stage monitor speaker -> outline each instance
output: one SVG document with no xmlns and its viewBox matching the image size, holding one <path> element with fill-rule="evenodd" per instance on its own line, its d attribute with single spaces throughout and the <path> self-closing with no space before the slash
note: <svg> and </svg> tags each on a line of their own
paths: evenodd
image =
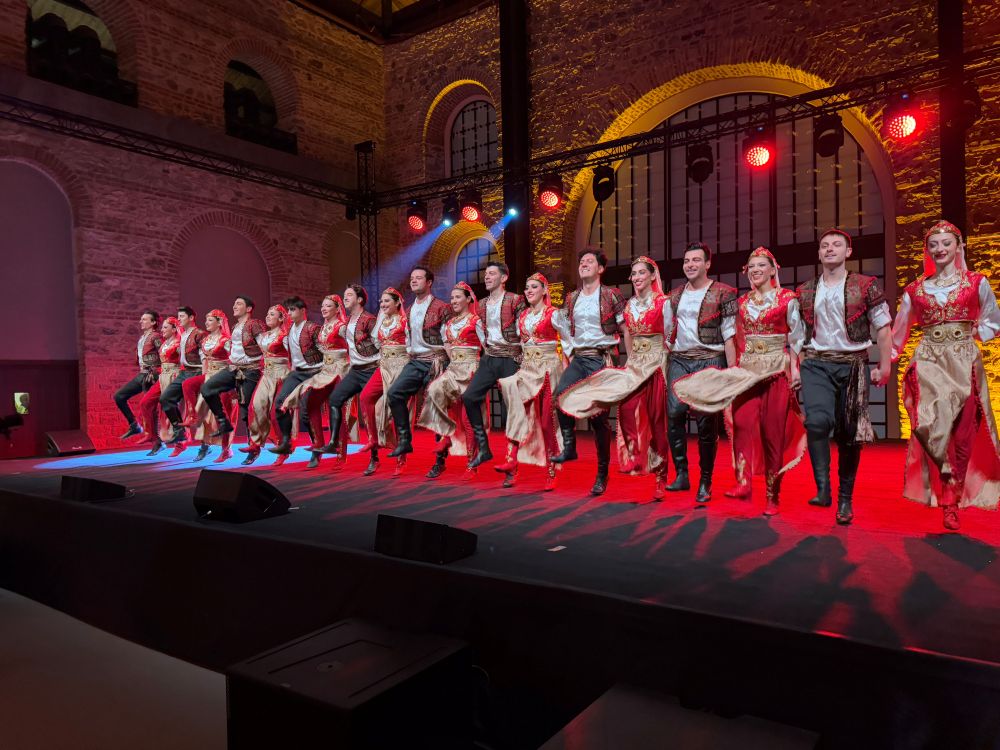
<svg viewBox="0 0 1000 750">
<path fill-rule="evenodd" d="M 66 430 L 62 431 L 45 432 L 44 436 L 46 444 L 46 452 L 49 457 L 94 453 L 95 448 L 89 436 L 82 430 Z"/>
<path fill-rule="evenodd" d="M 131 496 L 131 491 L 124 485 L 92 478 L 63 475 L 61 479 L 60 498 L 70 500 L 92 503 L 120 500 Z"/>
<path fill-rule="evenodd" d="M 471 555 L 477 550 L 477 535 L 468 531 L 442 524 L 382 514 L 378 514 L 374 551 L 387 555 L 416 561 L 446 564 Z"/>
<path fill-rule="evenodd" d="M 200 517 L 239 523 L 277 516 L 288 512 L 290 505 L 286 497 L 269 483 L 253 474 L 207 469 L 201 471 L 194 494 L 194 506 Z"/>
</svg>

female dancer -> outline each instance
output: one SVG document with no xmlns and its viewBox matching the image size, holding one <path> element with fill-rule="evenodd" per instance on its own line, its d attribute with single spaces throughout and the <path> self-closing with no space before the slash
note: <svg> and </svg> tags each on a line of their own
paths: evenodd
<svg viewBox="0 0 1000 750">
<path fill-rule="evenodd" d="M 798 354 L 803 345 L 805 330 L 795 292 L 780 287 L 778 276 L 779 266 L 769 249 L 758 247 L 751 254 L 743 269 L 751 283 L 751 291 L 739 297 L 736 324 L 737 366 L 721 370 L 715 369 L 693 374 L 677 381 L 673 388 L 678 397 L 692 408 L 704 413 L 712 413 L 732 407 L 731 419 L 727 418 L 732 437 L 732 459 L 738 484 L 725 495 L 747 500 L 752 498 L 751 476 L 764 473 L 766 492 L 765 517 L 778 514 L 780 487 L 783 474 L 799 462 L 806 449 L 806 438 L 801 411 L 794 393 L 800 386 Z"/>
<path fill-rule="evenodd" d="M 485 331 L 482 320 L 474 313 L 476 298 L 467 282 L 458 282 L 451 292 L 451 305 L 454 316 L 440 328 L 450 362 L 445 370 L 427 388 L 425 401 L 418 423 L 444 438 L 436 451 L 437 460 L 428 473 L 427 478 L 437 478 L 444 471 L 446 457 L 450 454 L 472 458 L 471 448 L 475 445 L 472 428 L 466 416 L 461 397 L 477 369 L 480 350 L 485 342 Z M 466 476 L 473 476 L 476 469 L 467 469 Z"/>
<path fill-rule="evenodd" d="M 290 323 L 286 309 L 281 305 L 274 305 L 269 309 L 265 319 L 266 331 L 258 337 L 258 343 L 263 353 L 263 367 L 262 374 L 253 394 L 248 415 L 248 446 L 239 450 L 248 454 L 242 464 L 249 465 L 256 461 L 272 430 L 271 413 L 283 380 L 290 370 L 290 357 L 286 339 Z M 279 455 L 274 465 L 281 465 L 287 459 L 287 455 Z"/>
<path fill-rule="evenodd" d="M 551 306 L 546 278 L 538 272 L 527 278 L 525 294 L 529 307 L 521 312 L 518 321 L 523 353 L 523 361 L 518 372 L 498 382 L 507 410 L 506 434 L 508 440 L 507 461 L 493 468 L 506 474 L 503 487 L 512 487 L 520 463 L 547 467 L 547 476 L 544 491 L 552 491 L 556 485 L 556 465 L 549 460 L 549 456 L 562 453 L 561 436 L 557 430 L 552 400 L 552 385 L 558 383 L 564 369 L 563 358 L 559 349 L 559 334 L 553 324 L 553 317 L 558 311 Z"/>
<path fill-rule="evenodd" d="M 171 439 L 174 431 L 169 421 L 161 414 L 159 420 L 159 433 L 155 431 L 160 394 L 180 373 L 180 338 L 179 334 L 180 326 L 176 317 L 171 316 L 165 319 L 161 327 L 162 342 L 159 349 L 160 361 L 160 371 L 157 381 L 143 396 L 140 403 L 144 431 L 149 435 L 152 443 L 151 449 L 147 455 L 151 456 L 156 454 L 162 449 L 165 442 Z"/>
<path fill-rule="evenodd" d="M 1000 310 L 990 284 L 983 275 L 967 270 L 961 231 L 951 223 L 942 221 L 932 226 L 924 238 L 925 274 L 906 287 L 893 328 L 893 360 L 899 356 L 913 327 L 921 326 L 923 333 L 903 376 L 904 402 L 911 424 L 904 481 L 904 496 L 915 501 L 942 507 L 944 528 L 951 530 L 959 529 L 958 507 L 996 508 L 1000 494 L 1000 444 L 981 353 L 974 339 L 986 342 L 1000 334 Z"/>
<path fill-rule="evenodd" d="M 205 328 L 207 334 L 201 343 L 202 374 L 188 379 L 183 383 L 183 393 L 187 404 L 185 426 L 195 427 L 195 439 L 202 443 L 195 461 L 201 461 L 206 457 L 211 445 L 221 445 L 222 451 L 213 463 L 220 463 L 232 457 L 231 445 L 232 431 L 213 438 L 212 434 L 218 431 L 217 420 L 200 394 L 200 389 L 205 380 L 227 368 L 229 361 L 230 328 L 226 314 L 217 308 L 206 315 Z M 222 394 L 223 408 L 231 423 L 235 423 L 238 405 L 232 391 Z"/>
<path fill-rule="evenodd" d="M 560 407 L 566 413 L 577 418 L 586 418 L 618 404 L 618 439 L 617 444 L 619 469 L 622 473 L 637 474 L 654 473 L 656 477 L 653 499 L 661 499 L 664 495 L 669 453 L 666 417 L 666 371 L 672 314 L 668 298 L 663 292 L 658 266 L 652 259 L 642 256 L 633 260 L 630 279 L 635 293 L 625 308 L 625 321 L 631 336 L 631 346 L 626 367 L 601 370 L 568 388 L 560 399 Z"/>
<path fill-rule="evenodd" d="M 370 462 L 362 475 L 369 476 L 377 471 L 379 463 L 379 447 L 392 448 L 396 445 L 395 431 L 388 427 L 392 414 L 385 394 L 409 360 L 406 347 L 406 335 L 407 323 L 405 307 L 400 292 L 390 286 L 380 296 L 380 319 L 375 334 L 375 342 L 380 351 L 379 366 L 360 394 L 361 406 L 368 432 L 368 441 L 362 450 L 370 452 Z M 398 456 L 394 477 L 399 475 L 405 462 L 406 455 Z"/>
<path fill-rule="evenodd" d="M 292 441 L 294 445 L 300 418 L 300 411 L 304 402 L 307 411 L 311 438 L 311 457 L 306 469 L 318 468 L 324 443 L 322 421 L 324 405 L 333 389 L 347 373 L 350 367 L 348 345 L 339 332 L 348 320 L 340 295 L 332 294 L 325 297 L 321 304 L 321 314 L 324 322 L 318 334 L 317 346 L 323 353 L 323 365 L 317 373 L 290 392 L 283 404 L 283 410 L 294 412 Z M 347 446 L 347 437 L 351 426 L 346 420 L 341 427 L 341 445 Z M 342 468 L 346 455 L 346 451 L 338 454 L 335 470 Z"/>
</svg>

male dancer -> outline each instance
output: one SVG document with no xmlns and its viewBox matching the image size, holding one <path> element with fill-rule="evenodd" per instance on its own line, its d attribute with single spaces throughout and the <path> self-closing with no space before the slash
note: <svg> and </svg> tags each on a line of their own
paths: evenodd
<svg viewBox="0 0 1000 750">
<path fill-rule="evenodd" d="M 273 454 L 288 455 L 292 453 L 291 435 L 293 426 L 293 415 L 283 411 L 282 407 L 285 399 L 297 386 L 314 375 L 321 369 L 323 362 L 323 355 L 316 342 L 321 327 L 316 323 L 307 320 L 307 305 L 299 296 L 293 296 L 283 302 L 292 323 L 286 339 L 291 360 L 291 371 L 284 380 L 275 401 L 278 426 L 281 433 L 281 439 L 278 445 L 269 449 Z M 308 426 L 310 436 L 314 427 L 308 421 L 307 410 L 302 409 L 302 423 Z M 314 454 L 310 463 L 313 468 L 318 465 L 319 457 Z M 321 425 L 317 425 L 317 429 L 322 429 Z"/>
<path fill-rule="evenodd" d="M 889 381 L 891 366 L 891 315 L 882 290 L 876 278 L 846 271 L 846 261 L 852 251 L 850 235 L 832 228 L 820 236 L 819 260 L 823 268 L 821 276 L 802 284 L 797 290 L 806 331 L 805 345 L 800 355 L 802 391 L 808 447 L 818 494 L 808 502 L 813 506 L 828 507 L 832 504 L 830 484 L 830 433 L 838 442 L 838 468 L 839 480 L 836 522 L 843 526 L 853 520 L 852 497 L 862 444 L 875 440 L 868 411 L 869 383 L 882 387 Z M 877 330 L 878 364 L 869 371 L 867 367 L 872 325 Z"/>
<path fill-rule="evenodd" d="M 408 411 L 408 400 L 429 383 L 431 379 L 443 369 L 447 356 L 444 349 L 440 328 L 452 315 L 451 306 L 442 300 L 436 299 L 431 291 L 434 275 L 429 269 L 423 266 L 415 266 L 410 275 L 410 287 L 416 298 L 408 310 L 407 347 L 410 359 L 387 393 L 397 436 L 397 446 L 388 456 L 398 457 L 412 452 L 412 434 Z"/>
<path fill-rule="evenodd" d="M 145 310 L 141 315 L 139 323 L 141 333 L 137 346 L 137 353 L 139 370 L 137 375 L 121 387 L 114 395 L 114 401 L 129 425 L 128 429 L 121 437 L 122 441 L 143 432 L 128 404 L 129 399 L 149 390 L 156 381 L 160 367 L 159 350 L 162 341 L 158 333 L 159 323 L 159 314 L 152 310 Z"/>
<path fill-rule="evenodd" d="M 607 264 L 607 256 L 597 247 L 586 247 L 578 253 L 579 287 L 571 294 L 560 315 L 553 317 L 553 323 L 559 331 L 565 353 L 571 360 L 553 393 L 553 400 L 557 402 L 562 394 L 569 386 L 614 363 L 613 357 L 623 336 L 628 352 L 632 346 L 624 317 L 626 300 L 618 288 L 602 285 L 601 278 Z M 606 490 L 610 460 L 611 436 L 607 411 L 589 418 L 597 449 L 597 475 L 590 494 L 597 496 L 603 494 Z M 563 452 L 549 458 L 555 464 L 577 459 L 575 427 L 575 419 L 560 409 L 557 413 L 563 440 Z"/>
<path fill-rule="evenodd" d="M 201 393 L 217 421 L 219 428 L 211 437 L 219 437 L 234 430 L 223 408 L 220 394 L 234 390 L 238 391 L 239 419 L 246 425 L 249 406 L 256 386 L 260 379 L 263 354 L 256 338 L 265 332 L 264 323 L 252 317 L 255 302 L 250 298 L 241 294 L 233 303 L 233 315 L 237 322 L 231 332 L 229 368 L 215 375 L 202 386 Z M 243 464 L 249 465 L 256 459 L 259 452 L 249 452 Z"/>
<path fill-rule="evenodd" d="M 183 397 L 183 384 L 187 379 L 200 375 L 202 371 L 200 347 L 206 333 L 197 327 L 194 310 L 190 306 L 179 307 L 177 318 L 181 327 L 179 348 L 181 369 L 177 377 L 162 392 L 160 398 L 160 406 L 173 428 L 172 438 L 169 442 L 175 446 L 174 456 L 184 449 L 185 430 L 180 412 L 179 405 Z"/>
<path fill-rule="evenodd" d="M 711 250 L 707 244 L 695 241 L 685 250 L 682 269 L 687 282 L 673 289 L 668 296 L 673 311 L 674 325 L 668 376 L 668 439 L 676 473 L 675 480 L 664 488 L 669 491 L 690 490 L 687 454 L 687 424 L 689 407 L 677 397 L 672 385 L 680 378 L 710 367 L 724 368 L 735 364 L 735 335 L 738 292 L 734 287 L 707 278 L 711 264 Z M 698 437 L 700 473 L 696 502 L 703 505 L 711 499 L 711 486 L 719 436 L 721 414 L 696 414 Z"/>
<path fill-rule="evenodd" d="M 488 441 L 488 432 L 483 420 L 483 403 L 492 387 L 496 385 L 499 379 L 513 375 L 518 371 L 521 357 L 521 347 L 518 326 L 519 316 L 525 305 L 523 296 L 505 290 L 505 285 L 509 277 L 509 268 L 501 261 L 490 261 L 485 265 L 484 280 L 488 295 L 477 302 L 476 312 L 486 328 L 486 347 L 477 370 L 462 399 L 468 419 L 478 444 L 478 454 L 467 464 L 470 470 L 493 458 Z"/>
<path fill-rule="evenodd" d="M 357 284 L 351 284 L 346 288 L 343 296 L 344 308 L 349 317 L 347 324 L 341 327 L 340 332 L 347 342 L 350 364 L 349 371 L 329 395 L 331 439 L 322 449 L 322 453 L 338 453 L 341 459 L 335 465 L 336 471 L 343 467 L 346 456 L 347 446 L 339 446 L 343 407 L 351 398 L 360 394 L 378 367 L 379 355 L 375 335 L 375 329 L 378 321 L 375 315 L 365 310 L 368 298 L 365 288 Z M 368 470 L 372 474 L 377 467 L 377 449 L 373 449 Z M 372 430 L 373 426 L 369 425 L 367 429 Z"/>
</svg>

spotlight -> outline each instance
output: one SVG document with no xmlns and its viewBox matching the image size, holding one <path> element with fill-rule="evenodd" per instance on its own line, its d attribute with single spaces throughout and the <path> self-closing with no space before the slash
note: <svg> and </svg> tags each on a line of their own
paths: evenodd
<svg viewBox="0 0 1000 750">
<path fill-rule="evenodd" d="M 834 157 L 844 142 L 844 130 L 841 118 L 838 114 L 832 113 L 815 117 L 813 124 L 814 148 L 817 155 L 825 158 Z"/>
<path fill-rule="evenodd" d="M 715 162 L 712 147 L 706 143 L 697 143 L 688 146 L 686 152 L 687 175 L 689 179 L 698 184 L 702 184 L 715 172 Z"/>
<path fill-rule="evenodd" d="M 752 168 L 765 168 L 772 162 L 775 152 L 775 146 L 773 129 L 766 125 L 757 125 L 752 128 L 743 144 L 743 156 L 746 163 Z"/>
<path fill-rule="evenodd" d="M 616 178 L 614 170 L 609 165 L 598 165 L 593 170 L 594 175 L 592 185 L 593 196 L 598 203 L 601 203 L 613 195 L 616 185 Z"/>
<path fill-rule="evenodd" d="M 909 92 L 902 92 L 886 106 L 883 115 L 883 130 L 885 135 L 893 140 L 900 141 L 905 140 L 915 135 L 920 128 L 921 122 L 919 108 Z"/>
<path fill-rule="evenodd" d="M 456 196 L 453 194 L 444 198 L 442 206 L 442 222 L 444 226 L 449 227 L 457 223 L 461 217 L 461 211 L 459 206 L 459 202 Z"/>
<path fill-rule="evenodd" d="M 462 219 L 469 222 L 479 222 L 483 214 L 482 203 L 482 197 L 480 192 L 475 190 L 470 189 L 463 193 L 460 202 Z"/>
<path fill-rule="evenodd" d="M 562 204 L 564 197 L 562 178 L 556 174 L 550 174 L 543 177 L 540 181 L 538 194 L 540 203 L 544 209 L 551 211 L 556 209 Z"/>
<path fill-rule="evenodd" d="M 512 218 L 516 218 L 519 214 L 519 210 L 517 208 L 512 206 L 513 207 L 508 208 L 506 214 Z"/>
<path fill-rule="evenodd" d="M 946 124 L 963 131 L 970 129 L 982 116 L 982 100 L 977 88 L 974 84 L 968 82 L 957 88 L 947 88 L 942 91 L 942 110 L 947 113 Z"/>
<path fill-rule="evenodd" d="M 427 226 L 427 207 L 425 202 L 420 200 L 411 200 L 408 206 L 406 214 L 407 222 L 411 230 L 420 233 L 426 230 Z"/>
</svg>

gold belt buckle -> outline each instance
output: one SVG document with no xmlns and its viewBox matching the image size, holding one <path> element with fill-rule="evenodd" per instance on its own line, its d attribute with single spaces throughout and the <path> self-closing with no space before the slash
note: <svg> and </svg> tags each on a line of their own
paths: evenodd
<svg viewBox="0 0 1000 750">
<path fill-rule="evenodd" d="M 650 351 L 652 347 L 651 343 L 648 339 L 644 339 L 640 338 L 633 341 L 633 351 L 636 353 L 645 353 Z"/>
</svg>

